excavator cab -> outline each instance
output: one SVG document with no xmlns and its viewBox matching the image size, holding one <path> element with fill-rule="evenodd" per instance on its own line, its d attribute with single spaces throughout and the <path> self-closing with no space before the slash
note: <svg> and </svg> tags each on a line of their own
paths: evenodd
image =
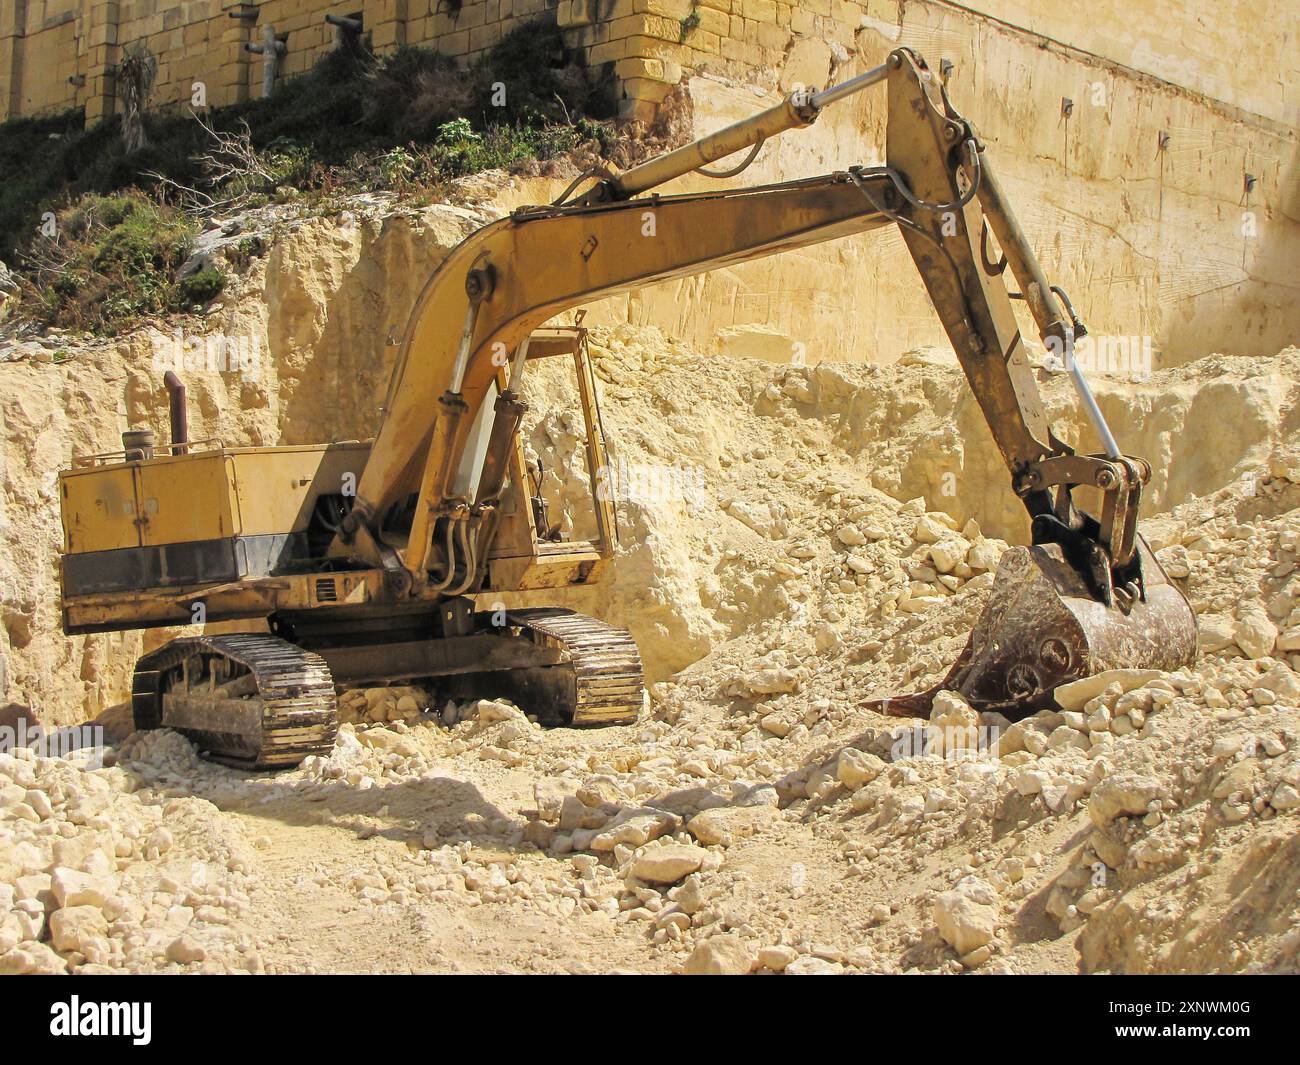
<svg viewBox="0 0 1300 1065">
<path fill-rule="evenodd" d="M 610 483 L 610 467 L 588 347 L 588 331 L 581 326 L 534 329 L 527 341 L 524 372 L 544 361 L 548 368 L 555 367 L 572 384 L 581 418 L 586 500 L 576 530 L 590 535 L 565 537 L 559 515 L 547 500 L 544 483 L 546 470 L 540 458 L 530 462 L 519 432 L 507 441 L 509 472 L 501 494 L 497 524 L 488 558 L 487 586 L 497 590 L 516 591 L 598 582 L 615 554 L 616 534 L 614 501 L 610 492 L 601 490 Z M 491 385 L 480 411 L 492 411 L 509 386 L 504 370 Z M 483 451 L 477 462 L 490 471 L 494 462 Z"/>
</svg>

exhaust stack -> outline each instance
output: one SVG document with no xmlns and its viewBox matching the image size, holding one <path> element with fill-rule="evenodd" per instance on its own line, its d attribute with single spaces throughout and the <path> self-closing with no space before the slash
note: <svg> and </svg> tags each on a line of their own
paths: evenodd
<svg viewBox="0 0 1300 1065">
<path fill-rule="evenodd" d="M 173 446 L 172 453 L 178 455 L 187 454 L 189 441 L 186 390 L 185 385 L 174 371 L 167 371 L 164 377 L 164 383 L 167 389 L 169 400 L 170 432 L 170 442 Z"/>
</svg>

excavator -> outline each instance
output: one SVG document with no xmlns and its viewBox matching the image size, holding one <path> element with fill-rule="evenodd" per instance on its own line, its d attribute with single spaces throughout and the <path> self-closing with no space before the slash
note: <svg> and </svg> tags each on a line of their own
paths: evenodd
<svg viewBox="0 0 1300 1065">
<path fill-rule="evenodd" d="M 602 484 L 607 459 L 585 330 L 546 325 L 562 313 L 610 294 L 889 226 L 898 226 L 1030 518 L 1030 544 L 1004 553 L 983 615 L 951 672 L 934 689 L 885 701 L 888 713 L 924 716 L 937 689 L 959 690 L 975 708 L 1019 716 L 1050 705 L 1056 686 L 1112 667 L 1180 668 L 1195 654 L 1195 616 L 1136 529 L 1149 464 L 1121 453 L 1071 353 L 1085 329 L 1062 289 L 1048 282 L 1008 204 L 982 141 L 920 56 L 899 47 L 878 67 L 822 91 L 800 90 L 762 112 L 621 172 L 601 170 L 582 176 L 553 204 L 521 208 L 467 236 L 430 276 L 417 300 L 398 350 L 377 435 L 369 442 L 246 448 L 188 439 L 182 383 L 171 374 L 171 442 L 161 446 L 147 429 L 123 434 L 123 452 L 79 457 L 61 474 L 63 626 L 68 635 L 189 624 L 196 628 L 139 658 L 131 704 L 137 729 L 177 728 L 211 758 L 248 770 L 291 766 L 334 745 L 340 691 L 419 680 L 468 696 L 508 696 L 539 718 L 574 726 L 631 723 L 643 708 L 644 678 L 636 644 L 623 628 L 556 606 L 503 607 L 502 595 L 531 603 L 551 589 L 599 583 L 609 571 L 618 536 L 609 495 L 592 488 L 596 535 L 586 541 L 559 537 L 538 504 L 521 435 L 523 376 L 540 359 L 571 361 L 585 428 L 589 484 Z M 887 93 L 886 163 L 780 183 L 670 195 L 653 190 L 683 175 L 734 176 L 769 138 L 813 123 L 827 106 L 877 84 Z M 1012 302 L 1024 301 L 1046 347 L 1063 357 L 1103 451 L 1081 455 L 1052 433 Z M 1099 502 L 1089 514 L 1073 498 L 1083 487 Z M 721 173 L 710 165 L 743 152 L 741 165 Z"/>
</svg>

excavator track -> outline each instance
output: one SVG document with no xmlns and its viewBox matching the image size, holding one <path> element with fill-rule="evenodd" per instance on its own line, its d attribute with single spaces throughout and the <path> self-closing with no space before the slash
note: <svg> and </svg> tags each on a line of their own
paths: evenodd
<svg viewBox="0 0 1300 1065">
<path fill-rule="evenodd" d="M 601 726 L 634 723 L 642 709 L 645 689 L 643 668 L 635 641 L 627 631 L 583 614 L 560 608 L 530 608 L 510 611 L 507 620 L 535 643 L 558 650 L 568 659 L 564 665 L 548 668 L 572 675 L 572 687 L 565 692 L 572 707 L 571 713 L 565 715 L 573 726 Z"/>
<path fill-rule="evenodd" d="M 240 769 L 275 769 L 295 766 L 310 754 L 327 754 L 334 745 L 337 729 L 336 689 L 324 659 L 285 640 L 265 634 L 232 634 L 180 638 L 141 658 L 135 670 L 132 703 L 136 729 L 173 728 L 189 738 L 212 760 Z"/>
</svg>

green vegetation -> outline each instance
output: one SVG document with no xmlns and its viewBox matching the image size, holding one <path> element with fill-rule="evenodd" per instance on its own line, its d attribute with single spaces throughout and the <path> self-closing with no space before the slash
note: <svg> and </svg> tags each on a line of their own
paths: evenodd
<svg viewBox="0 0 1300 1065">
<path fill-rule="evenodd" d="M 679 42 L 685 43 L 690 34 L 701 24 L 702 18 L 698 9 L 698 0 L 693 4 L 690 14 L 680 20 L 680 25 Z"/>
<path fill-rule="evenodd" d="M 24 282 L 27 311 L 47 323 L 109 334 L 145 315 L 187 309 L 215 297 L 224 283 L 224 277 L 213 267 L 176 282 L 175 275 L 188 256 L 198 226 L 181 212 L 163 207 L 136 192 L 103 196 L 90 193 L 57 215 L 59 241 L 32 252 Z"/>
<path fill-rule="evenodd" d="M 215 266 L 207 265 L 197 271 L 182 277 L 178 285 L 181 296 L 189 304 L 201 306 L 215 299 L 223 289 L 225 284 L 225 277 Z"/>
<path fill-rule="evenodd" d="M 127 153 L 117 118 L 85 130 L 79 113 L 0 124 L 0 257 L 26 278 L 24 305 L 46 323 L 102 331 L 118 330 L 142 315 L 200 305 L 218 296 L 225 281 L 216 267 L 177 280 L 174 273 L 188 256 L 198 229 L 194 219 L 224 206 L 255 206 L 296 195 L 315 197 L 361 189 L 421 190 L 481 170 L 557 156 L 592 142 L 605 155 L 615 141 L 607 119 L 615 109 L 611 76 L 576 65 L 555 26 L 543 22 L 515 30 L 467 72 L 428 48 L 404 47 L 378 60 L 362 47 L 335 49 L 308 72 L 277 85 L 275 97 L 194 115 L 186 111 L 144 115 L 144 147 Z M 241 245 L 226 257 L 236 269 L 264 249 Z M 47 212 L 57 217 L 57 237 L 50 239 Z"/>
</svg>

